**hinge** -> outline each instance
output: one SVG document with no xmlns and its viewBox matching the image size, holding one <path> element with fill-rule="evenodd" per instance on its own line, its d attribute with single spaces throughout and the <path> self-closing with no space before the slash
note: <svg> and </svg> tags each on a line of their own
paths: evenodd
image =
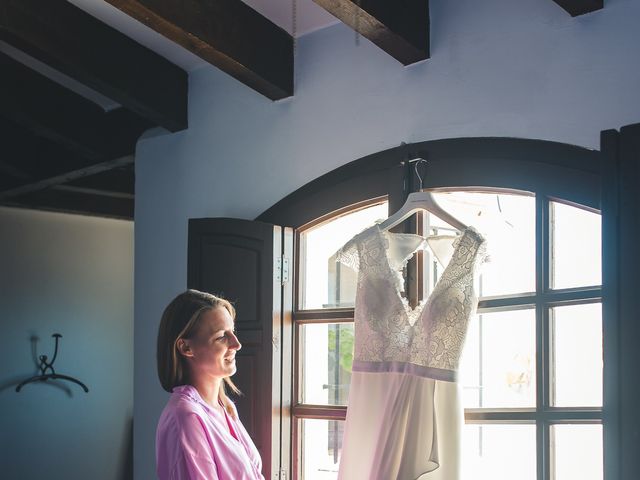
<svg viewBox="0 0 640 480">
<path fill-rule="evenodd" d="M 275 281 L 279 283 L 282 283 L 282 263 L 283 257 L 277 257 L 276 259 L 275 257 L 274 273 Z"/>
<path fill-rule="evenodd" d="M 286 471 L 283 469 L 278 472 L 274 472 L 274 480 L 286 480 Z"/>
<path fill-rule="evenodd" d="M 282 283 L 284 284 L 288 282 L 289 282 L 290 275 L 289 264 L 289 259 L 283 255 L 282 260 Z"/>
<path fill-rule="evenodd" d="M 274 272 L 275 281 L 284 285 L 284 284 L 288 282 L 290 277 L 289 263 L 289 259 L 284 256 L 280 256 L 275 259 Z"/>
</svg>

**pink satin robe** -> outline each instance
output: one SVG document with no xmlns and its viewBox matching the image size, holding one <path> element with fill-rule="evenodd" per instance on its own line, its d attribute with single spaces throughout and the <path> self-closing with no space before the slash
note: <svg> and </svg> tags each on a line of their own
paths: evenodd
<svg viewBox="0 0 640 480">
<path fill-rule="evenodd" d="M 212 408 L 203 400 L 193 386 L 186 385 L 175 388 L 159 420 L 156 435 L 156 447 L 157 475 L 160 480 L 265 480 L 261 473 L 262 463 L 256 447 L 239 419 L 235 419 L 226 413 Z"/>
</svg>

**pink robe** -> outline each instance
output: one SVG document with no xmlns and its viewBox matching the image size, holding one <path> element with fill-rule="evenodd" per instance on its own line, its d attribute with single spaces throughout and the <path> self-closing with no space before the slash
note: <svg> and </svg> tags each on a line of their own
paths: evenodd
<svg viewBox="0 0 640 480">
<path fill-rule="evenodd" d="M 189 385 L 176 386 L 159 420 L 156 435 L 156 447 L 157 475 L 160 480 L 265 480 L 261 473 L 262 463 L 256 447 L 239 419 L 234 419 L 226 413 L 212 408 L 204 402 L 195 388 Z"/>
</svg>

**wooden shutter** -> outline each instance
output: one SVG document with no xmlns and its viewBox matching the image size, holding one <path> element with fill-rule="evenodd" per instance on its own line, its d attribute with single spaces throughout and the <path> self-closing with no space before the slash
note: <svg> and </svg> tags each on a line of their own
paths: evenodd
<svg viewBox="0 0 640 480">
<path fill-rule="evenodd" d="M 603 232 L 603 298 L 604 348 L 604 460 L 605 480 L 627 480 L 636 479 L 640 468 L 640 456 L 638 452 L 640 441 L 640 410 L 638 406 L 640 395 L 639 371 L 640 363 L 640 303 L 638 299 L 638 275 L 640 271 L 640 252 L 638 240 L 640 236 L 640 124 L 623 127 L 619 132 L 612 130 L 602 132 L 601 147 L 603 162 L 603 197 L 602 210 Z"/>
<path fill-rule="evenodd" d="M 227 218 L 189 219 L 188 260 L 188 287 L 220 295 L 232 302 L 237 310 L 236 331 L 243 348 L 236 355 L 238 371 L 232 379 L 244 394 L 234 398 L 241 419 L 260 452 L 263 463 L 263 474 L 266 479 L 280 478 L 282 441 L 282 377 L 283 332 L 290 317 L 291 305 L 283 306 L 283 302 L 289 302 L 291 295 L 283 290 L 283 271 L 287 262 L 282 262 L 285 245 L 288 253 L 292 248 L 292 230 L 261 222 Z M 286 328 L 284 347 L 289 348 L 290 336 Z M 292 282 L 286 282 L 288 291 Z M 285 425 L 285 435 L 289 428 Z"/>
</svg>

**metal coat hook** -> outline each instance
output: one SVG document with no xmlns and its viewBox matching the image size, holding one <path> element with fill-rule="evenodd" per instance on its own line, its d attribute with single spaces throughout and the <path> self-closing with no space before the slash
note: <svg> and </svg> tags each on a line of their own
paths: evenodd
<svg viewBox="0 0 640 480">
<path fill-rule="evenodd" d="M 89 391 L 88 387 L 80 381 L 72 377 L 56 373 L 53 364 L 57 356 L 59 339 L 63 336 L 59 333 L 55 333 L 51 336 L 55 338 L 55 348 L 53 357 L 50 362 L 47 355 L 39 355 L 39 363 L 38 367 L 40 371 L 40 374 L 29 378 L 20 383 L 16 388 L 16 392 L 20 392 L 23 386 L 26 384 L 38 381 L 46 381 L 50 379 L 58 379 L 70 381 L 77 384 L 82 387 L 85 392 Z"/>
</svg>

